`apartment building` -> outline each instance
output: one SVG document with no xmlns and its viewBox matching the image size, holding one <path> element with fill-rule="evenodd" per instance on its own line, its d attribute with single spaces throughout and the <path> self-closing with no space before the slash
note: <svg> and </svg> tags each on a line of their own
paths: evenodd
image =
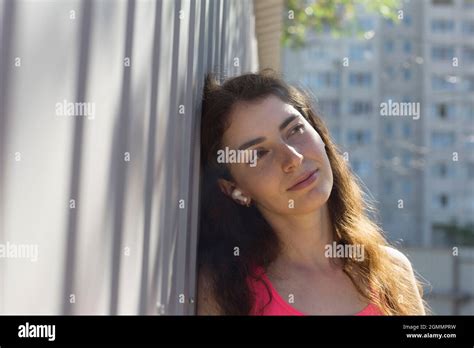
<svg viewBox="0 0 474 348">
<path fill-rule="evenodd" d="M 317 100 L 317 106 L 353 170 L 361 180 L 368 199 L 373 200 L 379 211 L 380 221 L 389 238 L 406 246 L 431 246 L 446 243 L 447 239 L 432 226 L 436 223 L 455 220 L 463 225 L 471 220 L 474 213 L 474 165 L 473 159 L 474 139 L 474 1 L 460 0 L 427 0 L 423 1 L 404 1 L 396 23 L 359 8 L 357 18 L 359 30 L 353 31 L 353 35 L 336 38 L 328 31 L 321 33 L 307 33 L 307 47 L 300 50 L 284 49 L 283 54 L 283 72 L 290 81 L 310 89 Z M 418 112 L 384 115 L 380 106 L 397 104 L 419 106 Z"/>
</svg>

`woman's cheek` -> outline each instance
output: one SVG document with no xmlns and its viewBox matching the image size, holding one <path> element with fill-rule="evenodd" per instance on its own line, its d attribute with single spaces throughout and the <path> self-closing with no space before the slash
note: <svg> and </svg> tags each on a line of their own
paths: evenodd
<svg viewBox="0 0 474 348">
<path fill-rule="evenodd" d="M 308 141 L 314 145 L 312 146 L 316 146 L 319 147 L 317 148 L 324 147 L 324 143 L 321 137 L 317 131 L 313 129 L 311 129 L 311 130 L 305 133 L 304 136 L 306 142 L 308 142 Z"/>
<path fill-rule="evenodd" d="M 254 195 L 255 199 L 266 206 L 271 206 L 277 204 L 278 200 L 283 196 L 279 193 L 278 182 L 272 178 L 268 177 L 266 179 L 261 181 L 259 184 L 254 187 Z"/>
<path fill-rule="evenodd" d="M 248 176 L 247 185 L 251 187 L 254 192 L 258 192 L 260 197 L 264 191 L 264 195 L 270 195 L 278 189 L 278 179 L 274 177 L 277 172 L 276 168 L 272 168 L 270 161 L 266 161 L 265 160 L 266 164 L 260 163 L 254 168 L 252 168 L 251 175 Z"/>
<path fill-rule="evenodd" d="M 248 168 L 252 176 L 257 179 L 261 177 L 265 177 L 267 174 L 268 176 L 270 171 L 271 173 L 272 162 L 273 164 L 272 158 L 274 157 L 270 154 L 267 154 L 267 155 L 257 160 L 256 165 L 256 166 Z"/>
<path fill-rule="evenodd" d="M 320 158 L 326 155 L 325 151 L 325 147 L 324 143 L 321 138 L 317 137 L 317 138 L 311 136 L 307 136 L 309 137 L 303 142 L 302 146 L 304 147 L 303 151 L 306 153 L 311 153 L 316 154 L 318 158 Z"/>
</svg>

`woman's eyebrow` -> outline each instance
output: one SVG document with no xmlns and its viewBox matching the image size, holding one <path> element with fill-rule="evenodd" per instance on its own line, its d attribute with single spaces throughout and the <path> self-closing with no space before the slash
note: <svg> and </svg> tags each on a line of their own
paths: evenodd
<svg viewBox="0 0 474 348">
<path fill-rule="evenodd" d="M 237 149 L 239 150 L 243 150 L 249 147 L 257 144 L 266 140 L 266 137 L 258 137 L 243 144 Z M 299 117 L 299 115 L 293 114 L 284 120 L 279 127 L 280 131 L 284 130 L 292 121 Z"/>
<path fill-rule="evenodd" d="M 279 127 L 280 132 L 281 131 L 285 129 L 294 119 L 298 118 L 298 115 L 294 114 L 293 114 L 287 118 Z"/>
<path fill-rule="evenodd" d="M 266 140 L 266 137 L 258 137 L 243 144 L 237 149 L 239 150 L 243 150 L 249 147 L 257 144 Z"/>
</svg>

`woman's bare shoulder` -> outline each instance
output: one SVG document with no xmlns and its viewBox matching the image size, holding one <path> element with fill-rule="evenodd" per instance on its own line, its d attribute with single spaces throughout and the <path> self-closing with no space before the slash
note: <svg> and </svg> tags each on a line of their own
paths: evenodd
<svg viewBox="0 0 474 348">
<path fill-rule="evenodd" d="M 399 250 L 393 247 L 389 246 L 383 246 L 384 249 L 392 259 L 394 263 L 395 263 L 405 270 L 407 273 L 407 277 L 409 281 L 409 285 L 414 294 L 417 294 L 418 300 L 419 309 L 417 314 L 422 314 L 422 315 L 426 314 L 422 298 L 422 289 L 419 288 L 417 280 L 411 263 L 407 256 Z"/>
<path fill-rule="evenodd" d="M 383 246 L 383 248 L 389 255 L 394 261 L 404 268 L 410 271 L 412 271 L 412 267 L 411 263 L 405 254 L 403 253 L 399 250 L 393 247 L 389 246 Z"/>
</svg>

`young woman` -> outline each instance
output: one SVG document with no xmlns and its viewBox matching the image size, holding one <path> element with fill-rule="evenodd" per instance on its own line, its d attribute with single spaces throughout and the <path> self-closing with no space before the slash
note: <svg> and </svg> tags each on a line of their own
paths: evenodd
<svg viewBox="0 0 474 348">
<path fill-rule="evenodd" d="M 286 83 L 271 71 L 233 77 L 221 85 L 211 77 L 207 77 L 203 100 L 201 131 L 202 180 L 197 313 L 201 315 L 410 315 L 426 314 L 421 296 L 422 287 L 415 277 L 409 260 L 400 252 L 389 246 L 381 231 L 367 214 L 369 208 L 355 179 L 320 118 L 316 115 L 309 97 L 304 93 Z M 239 155 L 223 157 L 223 149 L 256 155 L 256 160 L 238 161 Z"/>
</svg>

